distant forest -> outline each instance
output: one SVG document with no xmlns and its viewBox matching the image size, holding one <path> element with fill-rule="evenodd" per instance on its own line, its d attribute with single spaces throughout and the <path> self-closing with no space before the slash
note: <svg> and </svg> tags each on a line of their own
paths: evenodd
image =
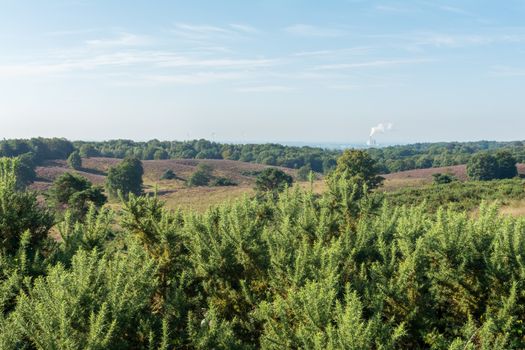
<svg viewBox="0 0 525 350">
<path fill-rule="evenodd" d="M 131 156 L 142 160 L 165 159 L 226 159 L 299 169 L 305 167 L 320 173 L 327 173 L 335 167 L 337 157 L 341 154 L 341 151 L 307 146 L 297 147 L 270 143 L 266 144 L 228 144 L 209 141 L 204 139 L 188 141 L 166 141 L 152 140 L 145 142 L 137 142 L 129 140 L 114 140 L 99 142 L 71 141 L 60 138 L 34 138 L 30 139 L 13 139 L 0 141 L 0 156 L 10 157 L 23 156 L 24 161 L 33 165 L 40 164 L 46 160 L 65 159 L 77 149 L 82 157 L 99 157 L 122 158 Z M 488 141 L 468 142 L 421 143 L 367 149 L 367 151 L 377 163 L 382 174 L 406 170 L 448 166 L 465 164 L 473 154 L 481 152 L 494 152 L 504 149 L 510 151 L 518 162 L 525 162 L 525 144 L 521 141 L 506 142 Z"/>
</svg>

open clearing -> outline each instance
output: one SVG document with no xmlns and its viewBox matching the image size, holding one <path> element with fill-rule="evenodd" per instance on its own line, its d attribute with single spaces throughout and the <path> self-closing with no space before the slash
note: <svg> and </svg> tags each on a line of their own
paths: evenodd
<svg viewBox="0 0 525 350">
<path fill-rule="evenodd" d="M 144 171 L 144 188 L 147 193 L 157 192 L 168 208 L 192 209 L 202 212 L 212 205 L 246 196 L 253 196 L 256 174 L 269 166 L 258 164 L 227 160 L 210 160 L 178 159 L 176 160 L 149 160 L 143 161 Z M 118 164 L 122 160 L 113 158 L 94 158 L 83 159 L 83 170 L 75 171 L 69 168 L 64 160 L 47 162 L 44 166 L 37 167 L 38 180 L 31 187 L 36 190 L 45 190 L 50 187 L 54 179 L 66 172 L 74 172 L 84 176 L 96 185 L 103 185 L 109 168 Z M 450 173 L 462 181 L 467 180 L 465 164 L 447 167 L 411 170 L 384 175 L 385 179 L 382 191 L 392 191 L 408 187 L 420 187 L 432 183 L 432 175 L 436 173 Z M 228 178 L 236 182 L 238 186 L 196 187 L 190 188 L 185 185 L 185 181 L 196 169 L 202 163 L 212 166 L 214 176 Z M 509 206 L 502 207 L 502 212 L 511 215 L 525 215 L 525 203 L 519 202 Z M 324 180 L 321 178 L 313 182 L 313 192 L 322 193 L 325 189 Z M 160 180 L 161 176 L 166 169 L 172 169 L 178 178 L 174 180 Z M 296 178 L 297 171 L 292 169 L 279 168 Z M 518 170 L 520 174 L 525 174 L 525 164 L 518 164 Z M 303 182 L 299 185 L 305 188 L 311 185 L 307 182 Z"/>
<path fill-rule="evenodd" d="M 257 173 L 269 167 L 265 165 L 227 160 L 205 160 L 181 159 L 179 160 L 149 160 L 143 161 L 144 173 L 144 188 L 147 193 L 157 192 L 158 196 L 165 202 L 168 208 L 193 209 L 199 211 L 203 211 L 212 205 L 244 196 L 253 196 L 256 176 Z M 36 168 L 38 180 L 30 188 L 43 191 L 49 188 L 57 177 L 66 172 L 73 172 L 85 177 L 95 184 L 103 185 L 109 168 L 118 164 L 122 160 L 111 158 L 88 158 L 83 160 L 83 168 L 78 171 L 73 170 L 67 166 L 66 162 L 62 160 L 49 162 Z M 185 181 L 196 169 L 202 163 L 212 166 L 214 176 L 227 178 L 236 182 L 238 186 L 196 187 L 190 188 L 185 185 Z M 168 169 L 173 170 L 178 177 L 174 180 L 160 180 L 161 175 Z M 285 168 L 279 168 L 287 173 L 296 177 L 296 170 Z"/>
</svg>

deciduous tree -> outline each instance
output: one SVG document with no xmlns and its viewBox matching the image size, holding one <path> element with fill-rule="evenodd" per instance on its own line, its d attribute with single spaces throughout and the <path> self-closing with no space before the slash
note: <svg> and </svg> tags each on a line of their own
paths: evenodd
<svg viewBox="0 0 525 350">
<path fill-rule="evenodd" d="M 81 169 L 82 165 L 82 160 L 78 151 L 73 151 L 69 156 L 67 160 L 67 162 L 70 168 L 77 170 Z"/>
</svg>

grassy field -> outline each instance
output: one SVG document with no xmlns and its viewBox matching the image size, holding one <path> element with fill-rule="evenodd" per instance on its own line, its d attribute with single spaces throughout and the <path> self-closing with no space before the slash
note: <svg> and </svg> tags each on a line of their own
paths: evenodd
<svg viewBox="0 0 525 350">
<path fill-rule="evenodd" d="M 156 192 L 161 199 L 166 202 L 166 207 L 174 209 L 191 209 L 199 211 L 203 211 L 212 205 L 242 197 L 246 195 L 251 196 L 254 192 L 256 173 L 268 168 L 268 166 L 258 164 L 226 160 L 182 160 L 155 160 L 143 161 L 144 173 L 144 188 L 146 193 Z M 87 178 L 95 184 L 103 185 L 109 168 L 119 163 L 122 160 L 111 158 L 89 158 L 83 160 L 83 168 L 78 171 L 74 171 L 68 167 L 65 161 L 53 161 L 37 168 L 38 181 L 33 184 L 32 189 L 43 191 L 49 188 L 57 177 L 66 172 L 75 172 Z M 184 182 L 196 169 L 202 163 L 210 165 L 213 169 L 213 175 L 219 177 L 225 177 L 236 182 L 238 186 L 196 187 L 187 187 Z M 168 169 L 173 170 L 178 177 L 174 180 L 160 180 L 161 175 Z M 287 173 L 296 178 L 296 171 L 292 169 L 280 168 Z M 322 191 L 322 181 L 318 181 L 317 186 Z M 302 183 L 303 187 L 309 183 Z"/>
<path fill-rule="evenodd" d="M 264 165 L 226 160 L 157 160 L 143 161 L 144 171 L 144 186 L 146 194 L 156 192 L 161 199 L 166 202 L 166 206 L 173 209 L 194 210 L 201 212 L 213 205 L 245 196 L 253 196 L 256 174 L 268 167 Z M 436 195 L 431 186 L 433 180 L 432 175 L 436 173 L 448 173 L 453 175 L 461 181 L 467 180 L 465 165 L 449 167 L 413 170 L 384 175 L 385 179 L 384 183 L 380 190 L 396 197 L 412 198 L 426 197 L 430 199 L 435 197 L 444 200 L 457 196 L 449 193 Z M 238 186 L 196 187 L 190 188 L 185 185 L 185 181 L 196 169 L 202 163 L 210 165 L 213 169 L 213 175 L 227 178 L 236 182 Z M 122 160 L 112 158 L 91 158 L 83 160 L 83 169 L 76 172 L 98 185 L 103 185 L 108 169 Z M 54 161 L 37 168 L 38 181 L 31 185 L 33 189 L 45 191 L 60 174 L 72 171 L 67 165 L 65 161 Z M 502 195 L 497 195 L 502 203 L 501 213 L 512 215 L 525 215 L 525 200 L 517 196 L 501 201 Z M 322 193 L 326 187 L 323 179 L 320 175 L 313 185 L 314 193 Z M 172 169 L 178 177 L 174 180 L 160 180 L 161 176 L 166 169 Z M 292 169 L 280 168 L 286 172 L 296 178 L 296 171 Z M 518 166 L 520 174 L 525 174 L 525 163 Z M 307 188 L 311 184 L 307 182 L 297 182 L 300 187 Z M 464 183 L 468 187 L 470 183 Z"/>
</svg>

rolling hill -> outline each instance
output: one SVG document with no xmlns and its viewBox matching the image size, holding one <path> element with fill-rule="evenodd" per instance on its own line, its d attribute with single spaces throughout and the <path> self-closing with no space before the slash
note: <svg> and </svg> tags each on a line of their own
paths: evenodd
<svg viewBox="0 0 525 350">
<path fill-rule="evenodd" d="M 176 160 L 143 160 L 144 174 L 144 185 L 145 191 L 151 193 L 155 191 L 166 203 L 169 208 L 190 208 L 198 210 L 203 210 L 214 204 L 227 200 L 253 194 L 253 189 L 257 173 L 269 167 L 265 165 L 229 160 L 209 160 L 180 159 Z M 41 166 L 37 167 L 37 181 L 30 186 L 33 190 L 46 191 L 57 177 L 66 172 L 74 172 L 89 179 L 94 184 L 103 185 L 109 168 L 118 164 L 122 160 L 113 158 L 101 158 L 95 157 L 83 159 L 83 166 L 81 170 L 75 171 L 68 167 L 66 161 L 60 160 L 46 162 Z M 237 186 L 198 187 L 189 188 L 185 186 L 185 181 L 196 169 L 201 163 L 210 165 L 213 169 L 213 176 L 224 177 L 232 180 L 238 184 Z M 160 180 L 161 176 L 166 169 L 171 169 L 177 176 L 177 180 Z M 297 170 L 277 167 L 295 177 Z"/>
</svg>

